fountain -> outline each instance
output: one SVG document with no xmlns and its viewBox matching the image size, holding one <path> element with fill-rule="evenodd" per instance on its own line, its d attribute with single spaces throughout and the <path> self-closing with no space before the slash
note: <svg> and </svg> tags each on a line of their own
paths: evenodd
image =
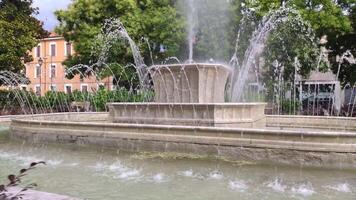
<svg viewBox="0 0 356 200">
<path fill-rule="evenodd" d="M 154 124 L 181 125 L 210 126 L 223 127 L 247 127 L 252 128 L 261 127 L 265 127 L 264 103 L 224 103 L 225 93 L 225 87 L 228 77 L 231 73 L 231 69 L 225 65 L 197 63 L 198 64 L 182 64 L 153 66 L 149 68 L 150 74 L 153 80 L 155 95 L 155 103 L 109 103 L 109 121 L 116 123 L 131 123 Z"/>
<path fill-rule="evenodd" d="M 265 103 L 245 103 L 240 101 L 247 81 L 247 75 L 254 63 L 254 57 L 259 54 L 268 35 L 278 24 L 288 20 L 288 13 L 295 11 L 288 9 L 281 9 L 266 17 L 253 35 L 250 45 L 247 49 L 244 60 L 238 70 L 221 64 L 193 63 L 191 59 L 187 64 L 160 65 L 146 66 L 138 48 L 128 34 L 119 20 L 104 24 L 108 32 L 103 35 L 104 40 L 110 46 L 110 39 L 120 38 L 128 41 L 132 51 L 139 80 L 138 87 L 144 91 L 150 90 L 153 84 L 154 96 L 154 102 L 114 103 L 108 103 L 109 112 L 76 112 L 56 113 L 22 116 L 13 118 L 11 124 L 11 136 L 36 142 L 74 143 L 83 145 L 97 145 L 103 147 L 111 147 L 128 151 L 169 152 L 207 156 L 215 156 L 231 160 L 241 160 L 274 162 L 297 165 L 334 165 L 356 166 L 356 118 L 277 115 L 264 115 Z M 105 54 L 110 48 L 105 46 L 101 57 L 97 66 L 105 66 Z M 235 52 L 231 63 L 239 64 L 237 57 Z M 233 102 L 225 102 L 226 98 Z M 87 68 L 94 72 L 93 67 Z M 298 18 L 291 18 L 295 20 L 298 22 Z"/>
<path fill-rule="evenodd" d="M 284 13 L 279 12 L 271 19 L 265 20 L 255 33 L 250 46 L 247 50 L 245 59 L 241 64 L 237 59 L 236 51 L 231 61 L 233 67 L 214 63 L 194 63 L 191 45 L 188 63 L 146 66 L 138 48 L 130 37 L 121 23 L 105 24 L 109 29 L 108 39 L 121 37 L 128 41 L 133 53 L 135 64 L 129 65 L 136 68 L 139 80 L 138 88 L 142 90 L 154 90 L 154 102 L 114 103 L 107 103 L 108 112 L 68 112 L 39 114 L 45 105 L 29 109 L 29 115 L 11 117 L 10 134 L 11 140 L 0 136 L 0 166 L 5 166 L 6 171 L 13 163 L 22 166 L 25 162 L 44 160 L 49 165 L 38 173 L 39 183 L 46 191 L 61 193 L 86 199 L 134 199 L 171 198 L 208 199 L 213 196 L 219 199 L 234 199 L 237 193 L 241 198 L 251 199 L 308 198 L 318 199 L 348 197 L 353 195 L 356 188 L 352 170 L 332 170 L 334 176 L 330 176 L 330 170 L 308 170 L 303 166 L 345 168 L 356 168 L 356 118 L 348 117 L 281 115 L 264 115 L 265 103 L 253 103 L 239 102 L 242 98 L 248 71 L 254 65 L 253 58 L 259 53 L 261 45 L 265 40 L 276 19 L 279 23 L 286 19 Z M 105 50 L 98 62 L 92 66 L 80 65 L 70 68 L 68 73 L 84 68 L 92 74 L 97 75 L 96 67 L 105 66 Z M 9 84 L 18 85 L 26 80 L 12 82 L 15 75 L 5 72 L 0 72 L 0 79 Z M 15 95 L 22 106 L 27 106 L 31 103 L 20 91 L 16 91 Z M 279 95 L 281 89 L 282 73 L 279 73 L 276 89 Z M 298 58 L 295 58 L 295 71 L 299 68 Z M 283 71 L 277 60 L 276 71 Z M 288 168 L 277 164 L 289 164 Z M 69 106 L 62 102 L 61 107 Z M 62 184 L 69 181 L 73 184 Z"/>
</svg>

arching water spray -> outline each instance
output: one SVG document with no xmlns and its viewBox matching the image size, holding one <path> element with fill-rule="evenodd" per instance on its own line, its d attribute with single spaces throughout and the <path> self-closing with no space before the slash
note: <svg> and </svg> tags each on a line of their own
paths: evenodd
<svg viewBox="0 0 356 200">
<path fill-rule="evenodd" d="M 252 37 L 250 40 L 250 44 L 245 53 L 243 62 L 239 68 L 239 72 L 233 74 L 231 86 L 231 102 L 238 102 L 242 100 L 243 92 L 245 88 L 246 82 L 248 78 L 248 74 L 252 68 L 255 60 L 262 52 L 269 35 L 271 31 L 275 30 L 280 24 L 288 22 L 302 30 L 309 37 L 314 37 L 313 32 L 309 24 L 305 23 L 302 19 L 299 13 L 295 10 L 290 8 L 285 8 L 283 7 L 279 9 L 270 13 L 264 17 L 262 21 L 254 32 Z"/>
</svg>

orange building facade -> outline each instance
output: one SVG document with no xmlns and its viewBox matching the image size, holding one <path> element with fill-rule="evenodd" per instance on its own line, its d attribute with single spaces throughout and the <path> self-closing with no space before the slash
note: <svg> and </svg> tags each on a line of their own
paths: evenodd
<svg viewBox="0 0 356 200">
<path fill-rule="evenodd" d="M 30 84 L 21 86 L 22 88 L 30 91 L 34 91 L 37 95 L 43 95 L 50 91 L 61 91 L 66 93 L 70 93 L 75 90 L 78 90 L 84 92 L 92 92 L 97 90 L 101 87 L 111 90 L 113 85 L 111 77 L 98 81 L 95 77 L 91 76 L 90 77 L 81 79 L 79 75 L 77 75 L 71 79 L 66 79 L 66 67 L 62 63 L 69 56 L 74 54 L 73 44 L 67 41 L 61 36 L 51 33 L 49 37 L 41 40 L 37 47 L 33 48 L 30 53 L 33 57 L 33 61 L 26 64 L 26 75 L 30 82 Z"/>
</svg>

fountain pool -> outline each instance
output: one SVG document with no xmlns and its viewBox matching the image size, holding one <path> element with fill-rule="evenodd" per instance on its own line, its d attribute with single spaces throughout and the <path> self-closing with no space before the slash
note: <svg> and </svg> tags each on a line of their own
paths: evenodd
<svg viewBox="0 0 356 200">
<path fill-rule="evenodd" d="M 120 21 L 113 23 L 111 37 L 119 36 L 127 39 L 133 52 L 140 88 L 145 92 L 154 89 L 154 102 L 108 103 L 109 112 L 88 112 L 39 114 L 15 117 L 11 119 L 10 134 L 1 137 L 0 156 L 0 171 L 1 176 L 12 172 L 13 167 L 21 167 L 35 161 L 45 160 L 48 165 L 37 170 L 27 178 L 39 183 L 39 190 L 67 195 L 84 199 L 256 199 L 353 199 L 356 191 L 356 118 L 289 116 L 265 116 L 265 103 L 249 102 L 240 102 L 254 58 L 259 52 L 258 47 L 265 42 L 270 31 L 287 18 L 288 10 L 282 10 L 274 14 L 257 29 L 245 54 L 245 59 L 239 72 L 221 64 L 203 63 L 173 64 L 146 66 L 137 47 L 127 33 Z"/>
<path fill-rule="evenodd" d="M 43 144 L 35 144 L 14 140 L 10 140 L 2 130 L 0 142 L 0 176 L 1 180 L 5 179 L 4 175 L 12 173 L 34 161 L 44 160 L 48 165 L 39 167 L 26 178 L 26 182 L 35 182 L 39 184 L 38 190 L 62 194 L 85 199 L 100 199 L 104 200 L 127 199 L 153 200 L 168 199 L 189 199 L 193 200 L 204 199 L 300 199 L 354 199 L 356 191 L 356 169 L 339 169 L 296 167 L 248 162 L 230 162 L 212 158 L 194 157 L 181 157 L 177 154 L 151 153 L 127 153 L 111 149 L 97 148 L 73 145 Z"/>
</svg>

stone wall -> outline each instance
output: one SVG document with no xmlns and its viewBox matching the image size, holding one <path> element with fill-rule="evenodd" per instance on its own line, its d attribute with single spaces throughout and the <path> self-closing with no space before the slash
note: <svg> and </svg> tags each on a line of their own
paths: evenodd
<svg viewBox="0 0 356 200">
<path fill-rule="evenodd" d="M 48 114 L 44 121 L 42 116 L 35 116 L 31 118 L 21 118 L 13 119 L 11 126 L 11 137 L 29 140 L 41 143 L 45 142 L 68 143 L 72 143 L 82 145 L 96 145 L 115 148 L 130 151 L 143 151 L 189 153 L 193 154 L 215 156 L 220 156 L 234 160 L 263 161 L 291 164 L 309 165 L 346 166 L 356 167 L 356 132 L 338 132 L 302 129 L 298 130 L 263 129 L 232 128 L 165 125 L 133 124 L 124 124 L 93 122 L 88 121 L 84 122 L 85 117 L 92 118 L 91 113 L 77 113 L 73 115 L 74 120 L 70 120 L 71 114 L 66 113 L 64 114 L 55 114 L 55 118 L 64 115 L 69 121 L 56 121 Z M 106 113 L 101 113 L 99 118 L 104 117 Z M 80 118 L 82 121 L 74 121 Z"/>
<path fill-rule="evenodd" d="M 267 127 L 293 128 L 306 128 L 335 130 L 344 131 L 356 131 L 356 117 L 340 117 L 318 116 L 313 116 L 291 115 L 270 115 L 266 117 L 267 121 Z"/>
</svg>

